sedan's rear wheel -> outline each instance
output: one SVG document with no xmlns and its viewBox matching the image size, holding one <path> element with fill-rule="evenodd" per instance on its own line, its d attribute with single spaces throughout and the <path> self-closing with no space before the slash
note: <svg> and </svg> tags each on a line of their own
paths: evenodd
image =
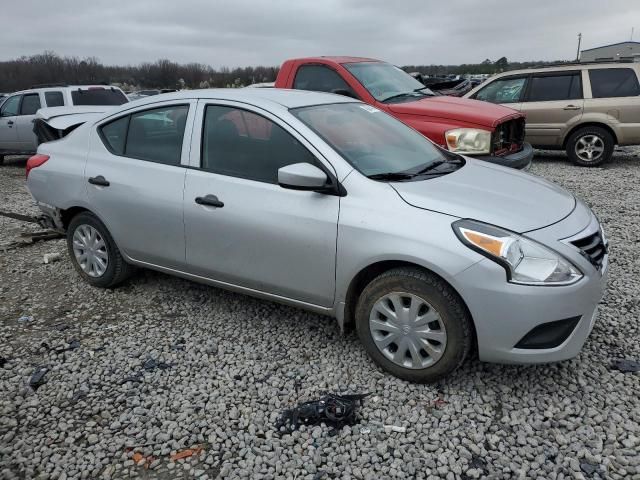
<svg viewBox="0 0 640 480">
<path fill-rule="evenodd" d="M 103 223 L 94 215 L 89 212 L 84 212 L 75 216 L 70 222 L 67 232 L 67 242 L 70 257 L 75 268 L 84 279 L 93 286 L 105 288 L 114 286 L 123 281 L 131 274 L 133 267 L 125 262 L 117 246 Z"/>
<path fill-rule="evenodd" d="M 384 273 L 377 277 L 362 291 L 356 310 L 356 325 L 360 339 L 371 358 L 385 370 L 400 378 L 420 383 L 433 382 L 447 375 L 461 365 L 471 348 L 472 336 L 471 320 L 462 301 L 453 289 L 440 278 L 430 273 L 412 268 L 397 268 Z"/>
</svg>

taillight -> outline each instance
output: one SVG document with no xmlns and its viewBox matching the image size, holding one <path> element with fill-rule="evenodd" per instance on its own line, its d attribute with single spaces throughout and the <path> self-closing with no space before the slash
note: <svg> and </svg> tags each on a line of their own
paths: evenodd
<svg viewBox="0 0 640 480">
<path fill-rule="evenodd" d="M 47 155 L 40 154 L 36 154 L 28 159 L 26 166 L 26 177 L 27 179 L 31 170 L 40 166 L 44 164 L 50 157 Z"/>
</svg>

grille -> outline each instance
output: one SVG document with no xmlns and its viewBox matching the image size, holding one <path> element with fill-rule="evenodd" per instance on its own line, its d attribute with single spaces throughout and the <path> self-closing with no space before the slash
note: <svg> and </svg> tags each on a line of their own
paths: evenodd
<svg viewBox="0 0 640 480">
<path fill-rule="evenodd" d="M 510 120 L 498 125 L 492 137 L 493 154 L 498 155 L 520 150 L 524 141 L 525 125 L 525 121 L 522 117 L 518 119 Z"/>
<path fill-rule="evenodd" d="M 604 257 L 607 252 L 607 247 L 600 232 L 597 232 L 588 236 L 571 242 L 575 246 L 580 249 L 581 253 L 597 268 L 600 269 L 602 265 Z"/>
</svg>

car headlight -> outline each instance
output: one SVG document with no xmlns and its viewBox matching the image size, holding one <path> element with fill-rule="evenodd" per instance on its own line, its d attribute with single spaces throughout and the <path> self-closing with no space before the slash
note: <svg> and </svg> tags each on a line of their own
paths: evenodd
<svg viewBox="0 0 640 480">
<path fill-rule="evenodd" d="M 527 285 L 566 285 L 574 283 L 581 279 L 583 275 L 573 264 L 556 252 L 534 241 L 504 229 L 472 220 L 465 219 L 453 223 L 453 229 L 460 240 L 467 246 L 499 264 L 506 269 L 508 282 Z"/>
<path fill-rule="evenodd" d="M 451 130 L 445 132 L 445 137 L 448 149 L 453 152 L 465 154 L 489 154 L 491 147 L 491 132 L 485 130 L 470 128 L 459 128 Z"/>
</svg>

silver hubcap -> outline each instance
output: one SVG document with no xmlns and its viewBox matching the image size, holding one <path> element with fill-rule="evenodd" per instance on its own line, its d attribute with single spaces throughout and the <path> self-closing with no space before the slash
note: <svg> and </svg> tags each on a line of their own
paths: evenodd
<svg viewBox="0 0 640 480">
<path fill-rule="evenodd" d="M 445 350 L 447 341 L 446 329 L 440 315 L 434 307 L 422 298 L 408 293 L 394 292 L 381 297 L 374 305 L 370 313 L 369 324 L 372 337 L 377 347 L 383 355 L 397 365 L 412 369 L 420 369 L 432 366 L 441 358 Z"/>
<path fill-rule="evenodd" d="M 578 139 L 575 146 L 575 153 L 580 159 L 586 162 L 590 162 L 598 160 L 603 155 L 604 149 L 604 142 L 599 136 L 590 134 L 591 135 L 586 135 Z"/>
<path fill-rule="evenodd" d="M 105 272 L 108 265 L 108 253 L 105 242 L 98 231 L 94 227 L 84 224 L 77 227 L 73 236 L 73 249 L 76 260 L 84 272 L 92 277 L 101 277 Z"/>
</svg>

